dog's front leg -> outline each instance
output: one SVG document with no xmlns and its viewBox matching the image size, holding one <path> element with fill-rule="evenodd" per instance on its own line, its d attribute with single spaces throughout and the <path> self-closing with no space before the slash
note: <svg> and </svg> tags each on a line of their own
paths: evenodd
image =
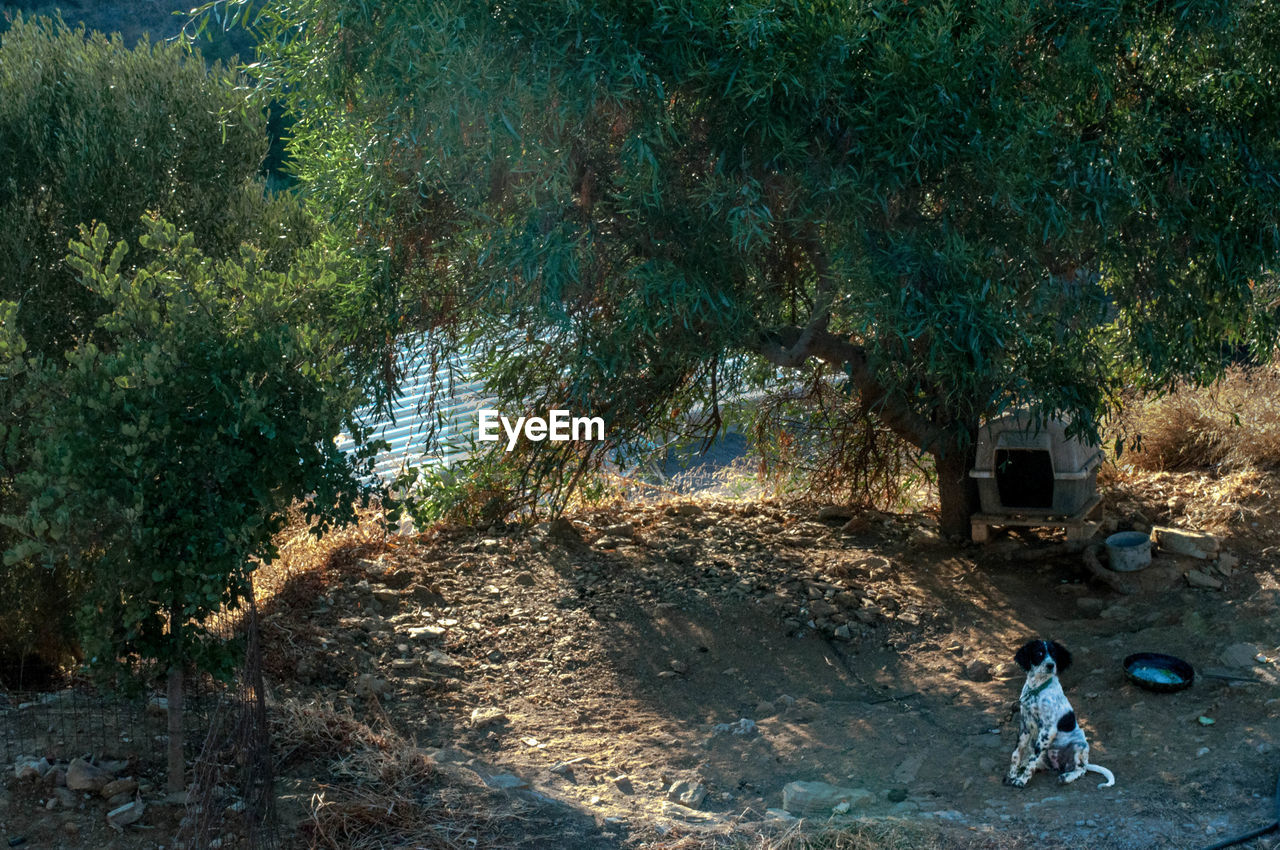
<svg viewBox="0 0 1280 850">
<path fill-rule="evenodd" d="M 1034 769 L 1035 758 L 1032 754 L 1033 748 L 1033 736 L 1029 730 L 1024 730 L 1020 735 L 1017 745 L 1012 753 L 1010 769 L 1004 780 L 1005 784 L 1020 787 L 1025 787 Z"/>
</svg>

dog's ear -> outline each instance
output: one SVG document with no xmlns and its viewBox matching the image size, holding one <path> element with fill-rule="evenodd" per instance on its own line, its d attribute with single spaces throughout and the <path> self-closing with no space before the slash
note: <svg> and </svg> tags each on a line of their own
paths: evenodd
<svg viewBox="0 0 1280 850">
<path fill-rule="evenodd" d="M 1071 654 L 1063 645 L 1054 640 L 1050 645 L 1049 650 L 1049 654 L 1056 662 L 1059 674 L 1065 672 L 1072 662 L 1072 658 Z"/>
<path fill-rule="evenodd" d="M 1025 671 L 1030 671 L 1031 667 L 1031 653 L 1037 642 L 1033 640 L 1023 645 L 1015 654 L 1014 661 Z"/>
</svg>

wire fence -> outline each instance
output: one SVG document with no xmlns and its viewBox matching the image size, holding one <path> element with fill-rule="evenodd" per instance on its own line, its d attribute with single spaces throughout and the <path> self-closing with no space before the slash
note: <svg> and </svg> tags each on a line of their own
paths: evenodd
<svg viewBox="0 0 1280 850">
<path fill-rule="evenodd" d="M 195 850 L 233 847 L 274 850 L 282 845 L 275 810 L 274 782 L 256 607 L 251 599 L 240 610 L 220 612 L 208 626 L 221 637 L 241 641 L 246 651 L 232 681 L 224 684 L 204 675 L 186 676 L 183 703 L 184 746 L 188 781 L 183 817 L 171 847 Z M 30 764 L 40 775 L 66 769 L 73 759 L 82 759 L 136 777 L 159 777 L 165 775 L 168 738 L 168 704 L 162 692 L 153 689 L 128 697 L 99 688 L 85 678 L 72 678 L 53 691 L 0 690 L 0 754 L 4 766 L 20 776 L 23 765 Z"/>
</svg>

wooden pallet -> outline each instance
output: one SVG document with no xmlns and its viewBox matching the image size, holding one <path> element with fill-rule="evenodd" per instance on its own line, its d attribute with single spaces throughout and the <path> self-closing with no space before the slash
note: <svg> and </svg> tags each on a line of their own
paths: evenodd
<svg viewBox="0 0 1280 850">
<path fill-rule="evenodd" d="M 1085 540 L 1092 536 L 1100 526 L 1102 497 L 1095 494 L 1079 512 L 1069 516 L 1002 514 L 976 514 L 971 517 L 971 537 L 974 542 L 983 543 L 990 541 L 990 528 L 997 526 L 1043 527 L 1066 529 L 1068 541 Z"/>
</svg>

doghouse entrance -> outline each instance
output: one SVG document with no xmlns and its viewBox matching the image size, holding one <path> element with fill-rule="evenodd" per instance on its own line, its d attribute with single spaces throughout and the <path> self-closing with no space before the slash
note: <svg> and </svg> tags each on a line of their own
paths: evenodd
<svg viewBox="0 0 1280 850">
<path fill-rule="evenodd" d="M 1000 502 L 1008 508 L 1051 509 L 1054 503 L 1054 470 L 1050 452 L 1046 450 L 1016 449 L 996 449 L 994 460 L 994 471 Z"/>
</svg>

